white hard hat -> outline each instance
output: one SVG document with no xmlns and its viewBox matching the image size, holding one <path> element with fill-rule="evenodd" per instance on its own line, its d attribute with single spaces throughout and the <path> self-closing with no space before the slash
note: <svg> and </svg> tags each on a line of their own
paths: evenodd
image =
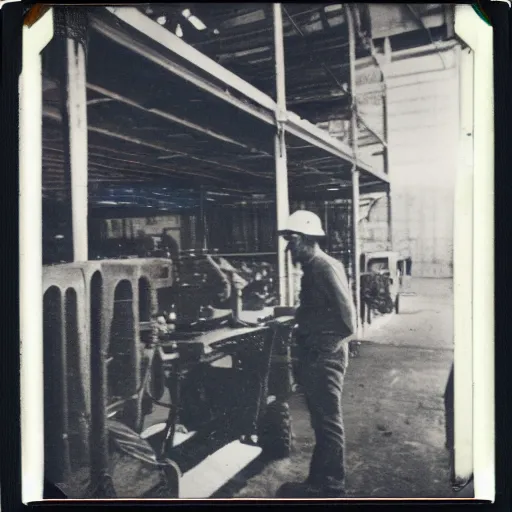
<svg viewBox="0 0 512 512">
<path fill-rule="evenodd" d="M 322 237 L 326 235 L 322 227 L 320 218 L 312 212 L 304 210 L 298 210 L 289 216 L 285 229 L 280 231 L 280 234 L 284 234 L 292 232 L 315 237 Z"/>
</svg>

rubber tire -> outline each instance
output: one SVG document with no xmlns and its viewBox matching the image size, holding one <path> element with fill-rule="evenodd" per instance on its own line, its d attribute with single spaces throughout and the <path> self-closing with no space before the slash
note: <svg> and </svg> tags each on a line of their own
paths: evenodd
<svg viewBox="0 0 512 512">
<path fill-rule="evenodd" d="M 162 358 L 158 352 L 156 352 L 153 358 L 149 384 L 152 397 L 157 400 L 161 400 L 165 392 L 165 378 L 164 371 L 163 362 Z"/>
<path fill-rule="evenodd" d="M 144 417 L 151 414 L 152 413 L 154 409 L 154 405 L 153 401 L 151 397 L 145 393 L 142 399 L 141 410 L 142 416 Z"/>
<path fill-rule="evenodd" d="M 400 310 L 400 301 L 399 296 L 398 294 L 395 300 L 395 304 L 394 307 L 396 315 L 397 314 L 399 314 Z"/>
<path fill-rule="evenodd" d="M 267 407 L 260 425 L 260 432 L 258 433 L 259 443 L 264 455 L 270 459 L 279 459 L 289 457 L 292 449 L 292 437 L 291 418 L 289 406 L 286 402 L 275 401 L 270 404 Z"/>
</svg>

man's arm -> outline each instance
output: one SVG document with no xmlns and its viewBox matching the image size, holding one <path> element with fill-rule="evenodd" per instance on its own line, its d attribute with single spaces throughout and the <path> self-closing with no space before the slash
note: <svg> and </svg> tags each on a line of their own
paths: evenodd
<svg viewBox="0 0 512 512">
<path fill-rule="evenodd" d="M 223 290 L 219 295 L 221 300 L 227 300 L 231 296 L 232 286 L 231 282 L 222 270 L 221 268 L 209 254 L 206 257 L 207 260 L 212 266 L 220 278 L 222 282 Z"/>
<path fill-rule="evenodd" d="M 332 303 L 334 309 L 338 311 L 350 334 L 355 334 L 357 326 L 356 317 L 356 313 L 351 291 L 343 268 L 338 269 L 331 265 L 327 265 L 322 274 L 322 280 L 325 291 Z"/>
</svg>

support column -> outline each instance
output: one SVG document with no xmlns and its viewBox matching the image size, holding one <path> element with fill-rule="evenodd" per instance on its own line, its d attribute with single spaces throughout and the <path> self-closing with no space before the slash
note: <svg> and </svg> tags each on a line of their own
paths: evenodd
<svg viewBox="0 0 512 512">
<path fill-rule="evenodd" d="M 385 174 L 389 177 L 389 161 L 388 120 L 388 109 L 387 92 L 386 75 L 380 64 L 383 85 L 382 100 L 383 130 L 383 137 L 385 144 L 383 148 L 383 165 Z M 388 182 L 387 193 L 387 213 L 388 235 L 388 250 L 393 251 L 393 236 L 392 213 L 392 207 L 391 184 Z M 387 67 L 391 61 L 391 47 L 389 42 L 389 38 L 386 38 L 384 45 L 384 52 L 385 56 L 384 61 Z"/>
<path fill-rule="evenodd" d="M 360 285 L 360 262 L 359 209 L 360 198 L 359 181 L 359 171 L 357 166 L 358 156 L 358 137 L 357 114 L 356 84 L 355 69 L 355 32 L 353 12 L 350 5 L 345 4 L 345 9 L 348 28 L 349 48 L 350 85 L 351 105 L 351 130 L 352 144 L 355 162 L 352 171 L 352 265 L 356 312 L 357 312 L 357 332 L 358 336 L 362 334 L 361 329 L 361 308 Z"/>
<path fill-rule="evenodd" d="M 324 201 L 324 232 L 328 234 L 326 242 L 326 249 L 329 253 L 331 250 L 331 239 L 329 235 L 329 205 L 328 201 Z"/>
<path fill-rule="evenodd" d="M 22 499 L 24 503 L 42 499 L 43 490 L 44 439 L 43 348 L 41 342 L 41 334 L 43 330 L 42 307 L 43 292 L 42 283 L 42 80 L 41 52 L 53 37 L 53 14 L 51 9 L 30 27 L 25 24 L 23 30 L 22 70 L 19 81 L 19 132 L 20 140 L 19 163 L 20 181 L 19 212 L 20 290 L 20 337 L 22 349 L 20 378 L 21 401 L 22 467 L 23 475 L 22 488 Z"/>
<path fill-rule="evenodd" d="M 355 301 L 358 323 L 358 334 L 361 334 L 361 317 L 360 276 L 360 253 L 361 255 L 359 236 L 359 205 L 360 201 L 359 182 L 359 172 L 356 167 L 352 172 L 352 237 L 353 249 L 352 253 L 353 259 L 352 263 Z"/>
<path fill-rule="evenodd" d="M 388 235 L 388 250 L 393 252 L 393 234 L 392 211 L 392 201 L 391 188 L 389 184 L 386 191 L 387 205 L 387 213 Z"/>
<path fill-rule="evenodd" d="M 276 98 L 277 108 L 276 112 L 277 130 L 275 137 L 276 190 L 277 224 L 277 230 L 283 229 L 289 216 L 289 203 L 287 157 L 284 125 L 286 121 L 286 99 L 284 53 L 283 28 L 281 3 L 273 3 L 274 23 L 275 62 L 276 70 Z M 293 282 L 292 265 L 290 255 L 285 253 L 286 243 L 283 238 L 279 236 L 277 249 L 278 253 L 279 299 L 280 305 L 293 305 Z"/>
<path fill-rule="evenodd" d="M 453 324 L 454 342 L 454 360 L 455 364 L 453 388 L 448 393 L 453 393 L 455 408 L 446 420 L 454 435 L 451 451 L 453 482 L 465 482 L 474 472 L 474 460 L 476 432 L 474 426 L 475 403 L 467 398 L 467 389 L 473 389 L 474 377 L 473 369 L 478 356 L 475 352 L 476 342 L 474 330 L 474 300 L 475 246 L 474 203 L 475 187 L 474 134 L 477 129 L 474 122 L 475 82 L 475 54 L 470 48 L 458 49 L 459 57 L 460 108 L 459 135 L 459 159 L 456 179 L 454 203 L 453 273 L 453 285 L 457 298 L 454 302 Z M 459 205 L 471 205 L 468 209 Z"/>
<path fill-rule="evenodd" d="M 206 238 L 205 219 L 205 192 L 203 186 L 201 186 L 200 189 L 199 213 L 198 224 L 198 244 L 201 251 L 206 250 L 207 246 Z"/>
<path fill-rule="evenodd" d="M 88 261 L 88 134 L 87 111 L 86 72 L 86 52 L 87 18 L 85 13 L 78 11 L 72 13 L 66 8 L 55 11 L 56 25 L 56 30 L 63 43 L 66 64 L 62 72 L 61 86 L 63 90 L 62 114 L 65 146 L 65 159 L 70 190 L 71 205 L 73 261 Z"/>
</svg>

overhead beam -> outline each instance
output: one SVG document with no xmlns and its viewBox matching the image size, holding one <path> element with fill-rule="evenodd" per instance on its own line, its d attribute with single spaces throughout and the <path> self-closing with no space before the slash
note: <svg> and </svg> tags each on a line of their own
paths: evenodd
<svg viewBox="0 0 512 512">
<path fill-rule="evenodd" d="M 256 158 L 272 157 L 271 155 L 259 149 L 249 146 L 224 135 L 191 122 L 164 111 L 152 108 L 147 108 L 135 101 L 100 86 L 92 84 L 86 84 L 89 89 L 106 96 L 103 100 L 112 101 L 114 100 L 145 112 L 170 121 L 190 129 L 211 137 L 247 150 L 253 153 L 243 158 L 251 159 Z M 173 158 L 175 155 L 169 156 L 162 156 L 161 159 L 169 158 Z M 101 101 L 102 99 L 92 101 Z"/>
<path fill-rule="evenodd" d="M 276 126 L 274 115 L 277 106 L 274 100 L 194 48 L 134 8 L 130 7 L 108 7 L 109 11 L 118 18 L 179 57 L 187 61 L 202 72 L 209 74 L 210 80 L 205 79 L 186 68 L 177 64 L 140 42 L 129 37 L 118 28 L 97 18 L 92 19 L 93 28 L 109 39 L 161 66 L 207 92 L 268 124 Z M 293 113 L 289 113 L 285 128 L 287 132 L 350 163 L 354 163 L 354 158 L 350 148 L 322 130 Z M 367 163 L 359 160 L 358 164 L 362 170 L 373 175 L 377 178 L 387 182 L 386 174 L 375 170 Z M 229 93 L 221 87 L 213 84 L 219 81 L 252 101 L 255 105 L 248 104 Z"/>
<path fill-rule="evenodd" d="M 168 178 L 173 174 L 177 174 L 185 176 L 194 176 L 221 183 L 226 181 L 216 175 L 204 172 L 199 172 L 181 167 L 178 169 L 160 165 L 151 164 L 147 162 L 132 158 L 121 158 L 105 153 L 98 153 L 99 148 L 109 152 L 119 153 L 123 156 L 125 153 L 114 150 L 111 148 L 103 148 L 92 145 L 88 147 L 97 149 L 89 151 L 89 169 L 90 171 L 97 167 L 102 167 L 106 169 L 112 170 L 114 166 L 120 172 L 126 174 L 141 174 L 146 176 L 146 180 L 151 177 Z M 323 176 L 329 176 L 325 172 L 311 166 L 311 164 L 315 164 L 315 160 L 310 160 L 304 159 L 300 162 L 290 162 L 288 166 L 301 171 L 300 177 L 309 174 L 317 174 Z M 47 108 L 44 113 L 47 117 L 57 120 L 62 119 L 57 111 Z M 44 148 L 48 151 L 59 154 L 65 154 L 64 150 L 45 143 Z M 48 155 L 44 157 L 46 161 L 51 162 L 52 161 L 64 165 L 65 161 L 61 158 Z M 274 155 L 247 155 L 246 159 L 263 158 L 274 158 Z M 144 142 L 134 138 L 134 144 L 141 144 Z M 113 132 L 107 132 L 114 137 L 120 135 Z M 332 159 L 332 157 L 328 156 L 322 159 Z M 127 168 L 126 165 L 134 166 L 134 168 Z M 334 164 L 330 167 L 340 167 Z M 132 156 L 129 152 L 126 156 Z M 268 176 L 270 180 L 273 176 Z M 103 130 L 101 133 L 105 134 Z"/>
<path fill-rule="evenodd" d="M 144 162 L 138 167 L 128 168 L 125 166 L 122 167 L 111 162 L 110 161 L 109 165 L 101 163 L 97 160 L 89 159 L 89 173 L 92 177 L 94 171 L 103 172 L 105 176 L 113 177 L 117 176 L 126 178 L 126 175 L 134 175 L 144 177 L 148 178 L 159 179 L 169 178 L 173 171 L 171 170 L 166 172 L 160 171 L 148 171 L 145 169 L 140 169 L 145 167 Z M 65 159 L 51 158 L 45 156 L 43 159 L 43 163 L 45 167 L 45 172 L 47 173 L 53 169 L 58 171 L 62 175 L 62 170 L 65 164 Z M 215 180 L 215 176 L 204 175 L 204 178 Z M 61 179 L 65 179 L 63 175 Z M 181 171 L 180 172 L 185 173 L 185 171 Z M 60 168 L 56 167 L 57 164 Z M 219 179 L 218 181 L 223 181 Z"/>
<path fill-rule="evenodd" d="M 114 26 L 109 25 L 102 20 L 92 17 L 91 22 L 91 26 L 99 33 L 114 42 L 158 65 L 170 72 L 196 86 L 200 89 L 222 100 L 270 125 L 275 125 L 275 120 L 271 112 L 259 109 L 247 104 L 231 95 L 227 94 L 225 90 L 201 77 L 182 66 L 165 57 L 146 45 L 129 37 L 118 28 Z M 155 23 L 156 27 L 163 28 L 156 23 Z"/>
<path fill-rule="evenodd" d="M 86 86 L 91 90 L 101 94 L 107 97 L 102 101 L 109 100 L 114 100 L 158 117 L 165 119 L 174 123 L 215 139 L 240 147 L 250 150 L 256 150 L 244 144 L 229 137 L 212 130 L 206 128 L 159 109 L 151 108 L 147 108 L 135 101 L 100 86 L 89 83 Z M 92 100 L 97 102 L 102 100 Z"/>
<path fill-rule="evenodd" d="M 275 103 L 270 97 L 263 93 L 253 86 L 188 44 L 180 38 L 146 16 L 134 7 L 107 7 L 106 9 L 123 21 L 147 36 L 148 36 L 154 41 L 171 50 L 185 60 L 206 72 L 228 86 L 249 97 L 265 108 L 271 110 L 275 109 Z"/>
<path fill-rule="evenodd" d="M 89 151 L 89 158 L 91 163 L 90 168 L 93 166 L 103 167 L 112 171 L 114 167 L 124 173 L 132 173 L 151 176 L 165 177 L 169 177 L 171 173 L 176 173 L 200 176 L 221 182 L 224 180 L 212 174 L 199 174 L 182 168 L 178 170 L 164 166 L 159 166 L 138 160 L 114 157 L 108 154 L 104 154 L 93 151 Z M 65 151 L 45 144 L 44 147 L 45 151 L 51 151 L 61 154 Z M 125 166 L 120 168 L 121 164 L 134 165 L 133 169 L 129 169 Z M 64 161 L 55 159 L 60 163 Z M 93 144 L 88 147 L 94 148 Z M 122 155 L 124 153 L 118 152 Z M 122 162 L 120 164 L 115 162 Z M 48 157 L 43 158 L 48 159 Z"/>
<path fill-rule="evenodd" d="M 178 155 L 178 156 L 224 168 L 226 170 L 234 173 L 250 175 L 260 178 L 271 179 L 271 176 L 255 172 L 235 166 L 216 161 L 204 159 L 176 150 L 169 149 L 169 147 L 158 144 L 151 143 L 140 139 L 95 126 L 89 125 L 88 128 L 89 131 L 135 144 L 164 152 Z M 51 119 L 62 122 L 62 117 L 59 112 L 52 108 L 46 107 L 43 112 L 44 116 Z"/>
</svg>

